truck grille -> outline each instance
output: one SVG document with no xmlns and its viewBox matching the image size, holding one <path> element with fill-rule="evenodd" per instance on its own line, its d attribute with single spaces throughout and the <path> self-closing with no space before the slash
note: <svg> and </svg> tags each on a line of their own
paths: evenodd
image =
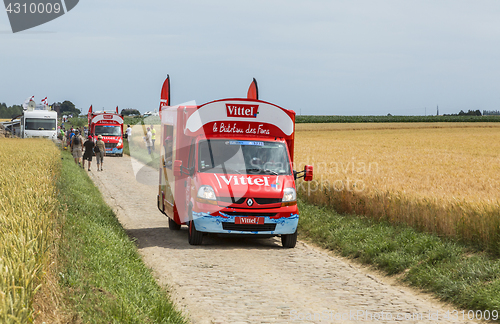
<svg viewBox="0 0 500 324">
<path fill-rule="evenodd" d="M 105 148 L 108 149 L 112 149 L 116 147 L 118 145 L 115 143 L 105 143 Z"/>
<path fill-rule="evenodd" d="M 217 197 L 218 201 L 231 204 L 240 204 L 244 203 L 247 198 L 245 197 L 241 197 L 243 198 L 236 199 L 232 197 Z M 235 199 L 234 203 L 233 200 L 231 199 Z"/>
<path fill-rule="evenodd" d="M 282 202 L 282 198 L 254 198 L 255 201 L 260 205 L 269 204 L 280 203 Z"/>
<path fill-rule="evenodd" d="M 274 231 L 276 227 L 276 223 L 266 224 L 237 224 L 225 222 L 222 222 L 222 226 L 223 230 L 242 231 L 249 232 L 270 231 Z"/>
<path fill-rule="evenodd" d="M 229 212 L 231 211 L 225 212 L 223 211 L 222 213 L 232 216 L 259 216 L 263 217 L 265 216 L 272 217 L 277 215 L 277 213 L 261 213 L 243 212 Z"/>
<path fill-rule="evenodd" d="M 283 198 L 251 198 L 260 205 L 270 204 L 281 203 L 282 199 Z M 233 203 L 232 198 L 233 197 L 217 197 L 218 201 L 230 204 L 243 204 L 248 198 L 249 197 L 244 197 L 236 199 Z"/>
</svg>

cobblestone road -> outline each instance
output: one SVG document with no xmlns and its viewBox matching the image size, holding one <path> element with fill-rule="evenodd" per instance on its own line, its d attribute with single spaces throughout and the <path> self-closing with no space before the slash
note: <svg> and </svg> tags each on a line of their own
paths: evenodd
<svg viewBox="0 0 500 324">
<path fill-rule="evenodd" d="M 130 235 L 136 238 L 139 251 L 148 267 L 152 268 L 159 283 L 168 287 L 179 308 L 183 309 L 193 323 L 361 323 L 366 322 L 391 323 L 395 322 L 416 323 L 472 323 L 462 320 L 461 309 L 458 313 L 429 297 L 392 283 L 387 279 L 346 260 L 299 241 L 295 249 L 283 249 L 278 238 L 263 239 L 239 238 L 210 236 L 205 239 L 203 246 L 189 246 L 187 239 L 187 229 L 184 225 L 181 231 L 169 231 L 167 218 L 156 209 L 158 171 L 125 157 L 105 157 L 104 172 L 91 171 L 90 176 L 98 186 L 109 204 L 116 212 L 121 222 Z M 445 319 L 447 311 L 451 318 Z"/>
</svg>

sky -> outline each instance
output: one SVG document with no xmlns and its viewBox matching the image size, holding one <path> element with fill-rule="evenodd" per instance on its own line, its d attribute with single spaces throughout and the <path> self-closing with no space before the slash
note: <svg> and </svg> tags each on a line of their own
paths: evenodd
<svg viewBox="0 0 500 324">
<path fill-rule="evenodd" d="M 81 0 L 76 7 L 59 18 L 25 31 L 12 33 L 7 13 L 0 11 L 0 101 L 9 105 L 20 104 L 33 94 L 37 102 L 48 96 L 49 103 L 70 100 L 85 114 L 91 104 L 95 109 L 134 108 L 143 113 L 158 108 L 162 83 L 169 73 L 171 81 L 171 104 L 179 104 L 193 100 L 200 104 L 218 99 L 244 97 L 253 78 L 257 80 L 259 87 L 259 98 L 305 115 L 435 115 L 438 105 L 440 114 L 457 113 L 461 110 L 500 110 L 500 1 L 426 0 L 413 1 L 393 0 L 252 0 L 173 1 L 167 0 L 133 1 L 123 0 Z"/>
</svg>

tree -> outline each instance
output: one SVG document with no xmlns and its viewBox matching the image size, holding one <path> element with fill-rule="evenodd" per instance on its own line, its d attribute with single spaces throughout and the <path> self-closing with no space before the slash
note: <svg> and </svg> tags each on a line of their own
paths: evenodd
<svg viewBox="0 0 500 324">
<path fill-rule="evenodd" d="M 67 100 L 62 103 L 61 102 L 60 109 L 61 115 L 67 115 L 72 114 L 75 116 L 76 116 L 80 115 L 81 111 L 80 109 L 76 108 L 74 104 L 70 101 Z"/>
<path fill-rule="evenodd" d="M 128 108 L 126 109 L 122 109 L 121 114 L 121 115 L 125 116 L 134 115 L 141 115 L 141 113 L 136 109 Z"/>
<path fill-rule="evenodd" d="M 18 105 L 14 105 L 10 107 L 7 107 L 5 103 L 1 103 L 3 104 L 0 104 L 0 118 L 4 118 L 7 119 L 7 118 L 11 119 L 18 116 L 22 114 L 23 110 L 22 106 Z"/>
</svg>

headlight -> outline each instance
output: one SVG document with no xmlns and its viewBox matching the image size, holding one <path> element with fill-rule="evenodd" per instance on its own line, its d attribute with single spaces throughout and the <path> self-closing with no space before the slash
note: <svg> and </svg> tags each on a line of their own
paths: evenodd
<svg viewBox="0 0 500 324">
<path fill-rule="evenodd" d="M 285 188 L 283 192 L 283 197 L 282 202 L 289 202 L 296 201 L 297 198 L 296 191 L 294 188 Z"/>
<path fill-rule="evenodd" d="M 212 187 L 208 185 L 204 185 L 199 188 L 197 195 L 198 201 L 206 203 L 216 203 L 216 196 L 214 191 Z"/>
</svg>

